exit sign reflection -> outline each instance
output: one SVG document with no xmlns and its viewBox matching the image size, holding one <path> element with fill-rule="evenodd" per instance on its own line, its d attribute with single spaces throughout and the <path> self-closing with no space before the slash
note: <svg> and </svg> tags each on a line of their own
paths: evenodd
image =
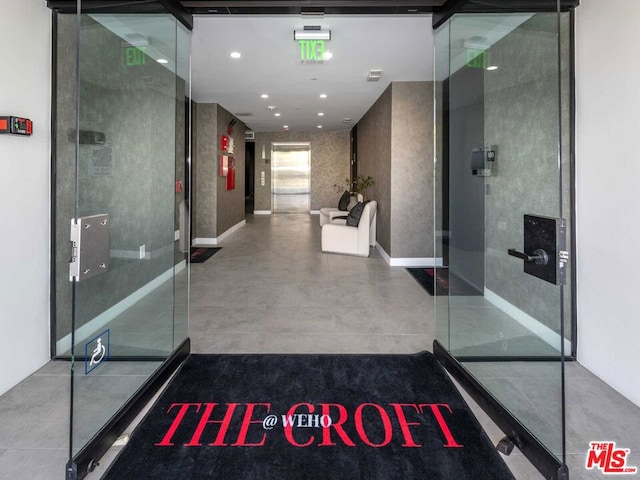
<svg viewBox="0 0 640 480">
<path fill-rule="evenodd" d="M 487 50 L 474 49 L 468 48 L 466 51 L 466 66 L 472 68 L 476 68 L 483 69 L 487 68 L 490 64 L 490 52 Z"/>
<path fill-rule="evenodd" d="M 135 47 L 126 47 L 123 52 L 123 62 L 126 67 L 138 66 L 146 64 L 146 58 L 145 47 Z"/>
</svg>

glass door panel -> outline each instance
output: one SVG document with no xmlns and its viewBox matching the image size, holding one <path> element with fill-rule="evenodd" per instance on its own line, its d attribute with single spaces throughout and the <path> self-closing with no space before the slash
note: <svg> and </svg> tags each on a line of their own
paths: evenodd
<svg viewBox="0 0 640 480">
<path fill-rule="evenodd" d="M 568 15 L 552 13 L 503 13 L 495 14 L 456 14 L 435 33 L 436 112 L 437 139 L 436 146 L 436 250 L 444 262 L 435 280 L 442 294 L 436 298 L 437 339 L 463 367 L 559 460 L 564 456 L 562 355 L 571 351 L 570 329 L 563 327 L 567 306 L 564 282 L 560 280 L 568 268 L 561 251 L 567 250 L 568 209 L 568 175 L 564 176 L 559 147 L 563 139 L 561 115 L 568 116 L 568 55 L 558 56 L 560 40 L 568 31 Z M 556 272 L 558 281 L 541 270 Z M 549 230 L 557 225 L 557 237 Z"/>
<path fill-rule="evenodd" d="M 77 99 L 77 131 L 70 131 L 68 141 L 75 141 L 76 158 L 74 163 L 59 160 L 58 168 L 75 181 L 75 187 L 57 198 L 58 203 L 71 206 L 75 225 L 71 229 L 76 248 L 72 256 L 77 265 L 70 296 L 71 325 L 68 335 L 58 326 L 58 355 L 70 354 L 72 362 L 72 387 L 70 457 L 85 447 L 187 338 L 189 278 L 189 141 L 190 96 L 189 67 L 190 32 L 168 13 L 120 14 L 94 8 L 76 16 L 62 16 L 57 35 L 73 37 L 78 44 L 78 82 L 74 93 Z M 155 10 L 145 6 L 145 11 L 164 12 L 159 3 Z"/>
</svg>

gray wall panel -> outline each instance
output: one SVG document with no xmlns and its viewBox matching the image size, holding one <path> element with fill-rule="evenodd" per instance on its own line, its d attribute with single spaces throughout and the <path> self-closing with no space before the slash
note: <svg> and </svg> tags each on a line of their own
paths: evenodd
<svg viewBox="0 0 640 480">
<path fill-rule="evenodd" d="M 394 257 L 409 258 L 414 257 L 433 257 L 433 109 L 433 82 L 393 82 L 392 87 L 392 154 L 391 190 L 392 194 L 391 209 L 391 247 Z"/>
<path fill-rule="evenodd" d="M 233 155 L 229 154 L 235 158 L 235 190 L 226 190 L 226 178 L 220 176 L 217 169 L 210 172 L 214 172 L 217 179 L 217 199 L 216 230 L 218 236 L 245 219 L 245 144 L 244 135 L 246 127 L 242 122 L 221 106 L 217 105 L 217 130 L 216 141 L 218 148 L 215 162 L 224 152 L 220 148 L 220 139 L 223 134 L 233 138 L 235 144 Z M 227 126 L 232 119 L 236 119 L 236 123 L 233 127 L 233 135 L 228 135 Z"/>
<path fill-rule="evenodd" d="M 367 190 L 367 196 L 371 199 L 377 201 L 377 241 L 388 254 L 392 256 L 391 231 L 391 189 L 392 119 L 392 88 L 391 84 L 377 100 L 358 123 L 357 147 L 358 157 L 358 174 L 374 177 L 375 185 Z"/>
</svg>

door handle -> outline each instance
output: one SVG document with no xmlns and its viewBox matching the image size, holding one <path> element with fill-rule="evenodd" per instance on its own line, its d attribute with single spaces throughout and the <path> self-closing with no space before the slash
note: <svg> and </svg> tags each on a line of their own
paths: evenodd
<svg viewBox="0 0 640 480">
<path fill-rule="evenodd" d="M 540 249 L 534 250 L 533 255 L 529 255 L 525 253 L 518 251 L 514 249 L 508 249 L 508 254 L 515 257 L 523 260 L 530 263 L 535 263 L 539 265 L 544 265 L 548 264 L 549 259 L 548 255 L 544 250 Z"/>
</svg>

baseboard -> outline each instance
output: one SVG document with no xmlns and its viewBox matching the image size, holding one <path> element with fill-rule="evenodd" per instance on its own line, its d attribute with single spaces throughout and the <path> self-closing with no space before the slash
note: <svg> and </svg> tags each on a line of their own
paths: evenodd
<svg viewBox="0 0 640 480">
<path fill-rule="evenodd" d="M 212 238 L 202 237 L 194 238 L 191 245 L 200 247 L 215 246 L 219 244 L 242 227 L 246 225 L 246 220 L 242 220 L 242 221 L 233 226 L 221 234 L 220 236 Z"/>
<path fill-rule="evenodd" d="M 380 254 L 389 266 L 405 267 L 435 267 L 442 266 L 443 262 L 443 259 L 439 257 L 410 257 L 406 258 L 398 257 L 390 257 L 381 245 L 377 241 L 375 248 Z"/>
<path fill-rule="evenodd" d="M 271 215 L 272 213 L 272 211 L 270 210 L 254 210 L 253 214 L 256 215 Z"/>
<path fill-rule="evenodd" d="M 383 258 L 388 265 L 390 265 L 390 257 L 381 245 L 377 242 L 376 243 L 375 248 Z"/>
<path fill-rule="evenodd" d="M 414 267 L 437 267 L 442 266 L 443 263 L 442 258 L 430 257 L 403 258 L 397 258 L 391 257 L 389 266 L 395 266 L 407 268 Z"/>
<path fill-rule="evenodd" d="M 172 269 L 168 270 L 105 311 L 78 329 L 75 334 L 76 345 L 89 338 L 119 315 L 161 286 L 165 282 L 169 280 L 176 274 L 180 272 L 186 268 L 186 261 L 183 260 Z M 56 353 L 59 355 L 71 350 L 71 334 L 69 334 L 56 342 Z"/>
<path fill-rule="evenodd" d="M 538 320 L 531 316 L 491 290 L 485 287 L 484 292 L 484 298 L 496 307 L 511 317 L 555 349 L 560 349 L 561 336 L 550 328 L 545 325 Z M 564 339 L 565 355 L 571 355 L 571 341 Z"/>
</svg>

